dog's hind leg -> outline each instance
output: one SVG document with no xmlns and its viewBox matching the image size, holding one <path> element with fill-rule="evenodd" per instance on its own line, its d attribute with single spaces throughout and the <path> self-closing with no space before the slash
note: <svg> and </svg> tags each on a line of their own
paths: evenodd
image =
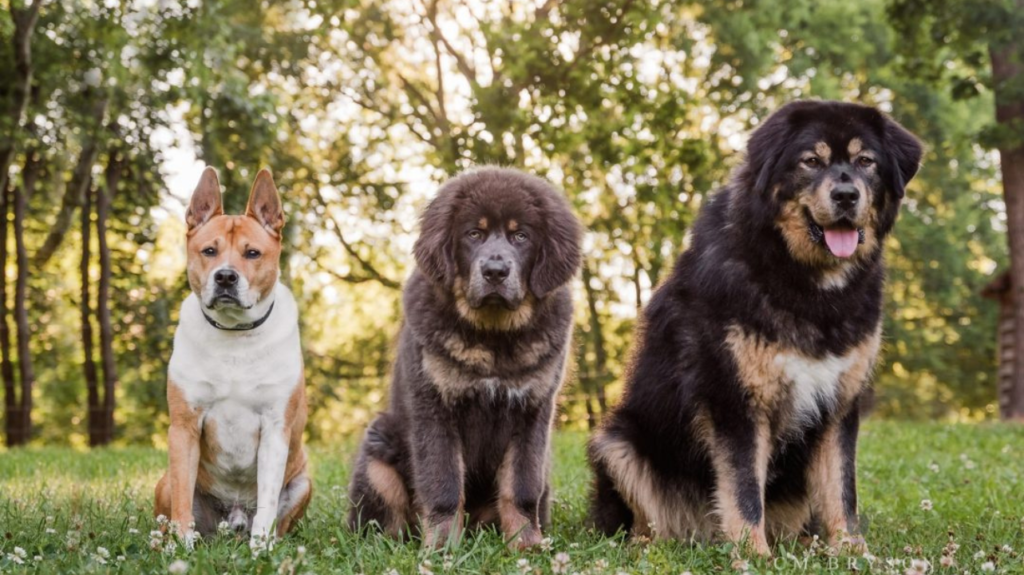
<svg viewBox="0 0 1024 575">
<path fill-rule="evenodd" d="M 279 502 L 277 521 L 277 530 L 278 536 L 282 536 L 290 530 L 298 520 L 302 518 L 312 495 L 312 483 L 307 472 L 304 471 L 289 481 L 282 491 Z"/>
<path fill-rule="evenodd" d="M 607 536 L 612 536 L 620 531 L 628 533 L 632 530 L 635 518 L 633 512 L 616 488 L 613 480 L 603 459 L 598 452 L 600 448 L 597 441 L 593 441 L 588 449 L 588 455 L 595 477 L 590 498 L 590 505 L 588 521 L 600 532 Z"/>
<path fill-rule="evenodd" d="M 349 490 L 351 505 L 348 522 L 351 529 L 357 531 L 368 528 L 377 528 L 394 537 L 398 537 L 410 526 L 412 517 L 412 494 L 405 477 L 400 473 L 398 466 L 400 455 L 398 439 L 391 433 L 388 416 L 382 415 L 369 427 L 358 457 Z"/>
<path fill-rule="evenodd" d="M 155 489 L 154 516 L 163 516 L 169 519 L 171 511 L 171 493 L 169 476 L 166 472 L 158 482 Z"/>
</svg>

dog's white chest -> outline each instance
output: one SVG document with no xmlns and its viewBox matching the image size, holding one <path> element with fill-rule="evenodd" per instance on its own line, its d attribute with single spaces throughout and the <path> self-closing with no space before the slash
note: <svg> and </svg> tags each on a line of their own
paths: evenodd
<svg viewBox="0 0 1024 575">
<path fill-rule="evenodd" d="M 273 315 L 257 330 L 250 332 L 221 332 L 207 324 L 200 313 L 197 300 L 192 296 L 184 303 L 169 368 L 169 378 L 181 391 L 189 406 L 199 410 L 203 450 L 202 465 L 211 479 L 209 487 L 212 494 L 222 500 L 249 504 L 255 502 L 258 453 L 262 434 L 283 433 L 287 407 L 296 387 L 302 384 L 302 359 L 294 300 L 286 289 L 279 286 Z"/>
<path fill-rule="evenodd" d="M 835 405 L 842 382 L 842 376 L 849 371 L 856 359 L 854 354 L 839 356 L 829 354 L 822 358 L 811 358 L 800 354 L 783 352 L 777 354 L 774 359 L 776 366 L 780 368 L 785 379 L 790 385 L 790 402 L 797 420 L 804 421 L 816 418 L 822 407 L 830 408 Z"/>
</svg>

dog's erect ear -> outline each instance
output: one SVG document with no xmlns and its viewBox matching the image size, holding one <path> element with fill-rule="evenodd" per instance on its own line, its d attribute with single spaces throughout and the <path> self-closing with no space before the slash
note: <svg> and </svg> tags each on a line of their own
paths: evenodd
<svg viewBox="0 0 1024 575">
<path fill-rule="evenodd" d="M 443 188 L 428 205 L 421 218 L 421 232 L 414 245 L 413 251 L 417 266 L 433 282 L 448 288 L 453 287 L 457 272 L 455 258 L 455 246 L 451 227 L 454 223 L 454 203 Z"/>
<path fill-rule="evenodd" d="M 275 236 L 280 237 L 281 231 L 285 223 L 285 219 L 281 201 L 270 171 L 262 168 L 258 173 L 251 190 L 246 211 L 246 216 L 256 219 L 262 227 Z"/>
<path fill-rule="evenodd" d="M 923 152 L 923 147 L 919 140 L 911 133 L 894 120 L 886 116 L 884 120 L 884 130 L 885 148 L 889 154 L 890 188 L 896 199 L 902 199 L 905 194 L 905 187 L 916 174 L 919 168 Z"/>
<path fill-rule="evenodd" d="M 546 230 L 530 275 L 529 286 L 533 295 L 539 299 L 544 297 L 554 290 L 570 281 L 577 272 L 581 264 L 580 240 L 581 234 L 580 224 L 569 208 L 568 203 L 564 198 L 559 197 L 553 201 L 549 201 L 545 212 L 547 220 L 545 225 Z M 553 195 L 557 193 L 553 191 L 548 192 Z"/>
<path fill-rule="evenodd" d="M 185 217 L 189 232 L 193 231 L 207 222 L 212 218 L 223 214 L 222 200 L 219 181 L 216 171 L 211 167 L 206 167 L 203 172 L 199 182 L 191 198 Z"/>
</svg>

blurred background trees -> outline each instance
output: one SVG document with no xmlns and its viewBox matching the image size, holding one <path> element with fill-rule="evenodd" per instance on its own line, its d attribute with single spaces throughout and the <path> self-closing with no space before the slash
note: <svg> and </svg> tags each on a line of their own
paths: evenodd
<svg viewBox="0 0 1024 575">
<path fill-rule="evenodd" d="M 0 180 L 3 200 L 0 347 L 8 444 L 36 441 L 99 445 L 113 441 L 161 444 L 166 426 L 165 373 L 178 306 L 185 295 L 183 210 L 204 162 L 219 168 L 228 210 L 241 211 L 249 184 L 260 166 L 272 167 L 288 211 L 284 279 L 300 300 L 312 409 L 310 436 L 325 440 L 357 431 L 385 402 L 392 339 L 400 322 L 400 285 L 410 270 L 417 214 L 443 179 L 477 163 L 512 165 L 547 177 L 565 190 L 587 228 L 584 269 L 577 283 L 576 363 L 559 418 L 563 426 L 593 426 L 619 394 L 637 312 L 687 244 L 687 231 L 703 201 L 740 161 L 746 133 L 777 106 L 796 97 L 834 98 L 878 105 L 921 136 L 929 149 L 920 175 L 911 186 L 897 232 L 889 244 L 885 355 L 877 376 L 877 413 L 883 416 L 975 420 L 996 415 L 996 308 L 978 293 L 1007 262 L 1007 220 L 998 155 L 1023 131 L 996 117 L 997 103 L 1021 96 L 1020 84 L 995 82 L 985 46 L 1010 46 L 1021 24 L 1014 0 L 984 2 L 996 17 L 949 32 L 962 3 L 903 0 L 734 0 L 723 2 L 562 1 L 334 0 L 179 2 L 136 0 L 0 0 Z M 1011 76 L 1020 76 L 1019 44 L 1010 53 Z"/>
</svg>

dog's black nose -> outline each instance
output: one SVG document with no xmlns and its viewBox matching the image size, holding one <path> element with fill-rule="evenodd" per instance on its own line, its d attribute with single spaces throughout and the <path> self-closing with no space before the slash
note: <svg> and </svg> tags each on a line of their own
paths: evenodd
<svg viewBox="0 0 1024 575">
<path fill-rule="evenodd" d="M 832 189 L 831 194 L 831 199 L 840 209 L 850 209 L 855 207 L 859 199 L 859 191 L 851 184 L 839 184 Z"/>
<path fill-rule="evenodd" d="M 238 274 L 234 270 L 226 269 L 222 269 L 215 272 L 214 279 L 218 286 L 226 288 L 235 286 L 237 283 L 239 278 Z"/>
<path fill-rule="evenodd" d="M 504 281 L 510 275 L 510 265 L 503 259 L 489 259 L 482 264 L 482 274 L 487 281 L 492 284 L 498 284 Z"/>
</svg>

